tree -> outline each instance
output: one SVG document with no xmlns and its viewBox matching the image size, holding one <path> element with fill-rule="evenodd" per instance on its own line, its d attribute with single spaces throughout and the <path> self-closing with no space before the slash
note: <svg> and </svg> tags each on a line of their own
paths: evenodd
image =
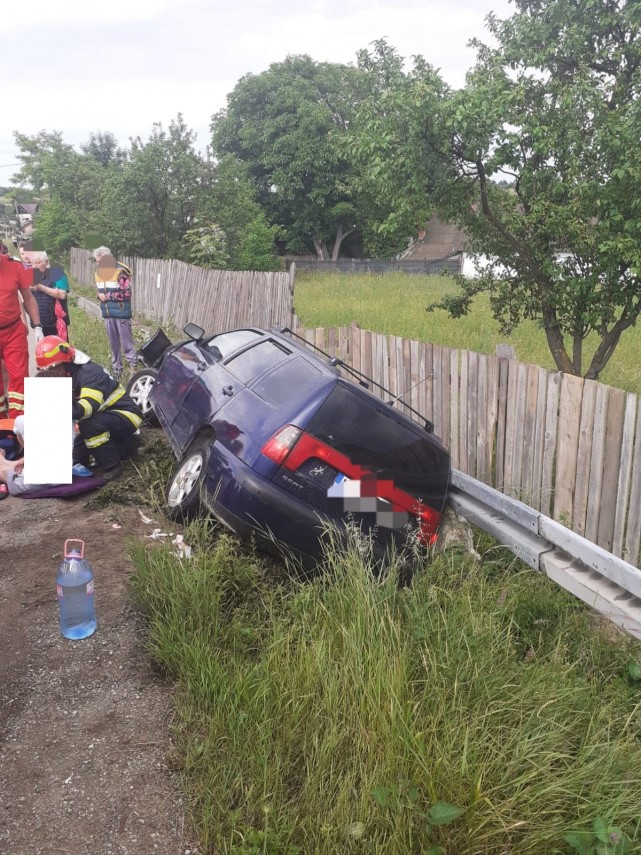
<svg viewBox="0 0 641 855">
<path fill-rule="evenodd" d="M 227 108 L 212 118 L 212 145 L 215 156 L 232 155 L 245 164 L 256 187 L 257 198 L 270 221 L 284 226 L 287 246 L 295 252 L 313 245 L 319 257 L 329 257 L 328 245 L 332 245 L 331 256 L 337 258 L 343 240 L 356 226 L 350 165 L 340 141 L 346 130 L 353 106 L 356 70 L 347 66 L 328 63 L 318 63 L 305 55 L 288 57 L 284 62 L 272 64 L 266 72 L 241 78 L 227 100 Z"/>
<path fill-rule="evenodd" d="M 43 131 L 32 137 L 18 133 L 14 136 L 19 149 L 18 157 L 22 165 L 14 180 L 31 184 L 41 200 L 41 212 L 36 223 L 36 233 L 50 252 L 65 252 L 72 246 L 80 245 L 100 204 L 104 170 L 98 162 L 75 151 L 72 146 L 64 143 L 61 133 Z"/>
<path fill-rule="evenodd" d="M 225 235 L 225 251 L 228 255 L 228 266 L 232 269 L 243 269 L 238 258 L 244 236 L 250 226 L 264 212 L 257 201 L 255 188 L 248 173 L 246 165 L 229 154 L 216 163 L 207 160 L 205 174 L 197 205 L 197 222 L 215 222 Z"/>
<path fill-rule="evenodd" d="M 405 60 L 384 39 L 374 42 L 371 51 L 363 50 L 358 52 L 359 96 L 345 144 L 351 152 L 359 203 L 364 212 L 362 217 L 364 245 L 367 253 L 377 257 L 394 255 L 406 247 L 409 241 L 426 222 L 434 206 L 434 193 L 443 169 L 440 146 L 443 135 L 439 123 L 443 104 L 449 95 L 449 89 L 434 69 L 420 56 L 415 56 L 413 67 L 405 70 Z"/>
<path fill-rule="evenodd" d="M 594 0 L 582 4 L 569 0 L 516 0 L 517 13 L 504 22 L 490 16 L 487 23 L 499 46 L 495 50 L 478 43 L 478 62 L 464 90 L 452 102 L 449 123 L 452 134 L 451 149 L 458 179 L 457 192 L 450 195 L 444 209 L 469 231 L 476 247 L 497 260 L 488 265 L 480 284 L 489 287 L 494 314 L 507 331 L 527 317 L 540 321 L 558 369 L 596 379 L 612 355 L 624 331 L 635 323 L 641 309 L 641 163 L 637 149 L 641 133 L 641 41 L 638 34 L 641 17 L 638 4 L 624 0 Z M 599 340 L 592 357 L 585 359 L 584 342 L 593 331 Z M 492 180 L 506 176 L 514 181 L 513 188 L 497 188 Z"/>
<path fill-rule="evenodd" d="M 99 215 L 96 221 L 97 230 L 108 238 L 112 249 L 117 248 L 119 252 L 162 258 L 168 256 L 187 260 L 190 253 L 183 240 L 186 232 L 195 226 L 197 204 L 204 174 L 204 162 L 194 148 L 195 134 L 186 126 L 180 113 L 166 131 L 160 123 L 155 123 L 147 141 L 143 142 L 140 137 L 131 140 L 131 148 L 124 164 L 114 163 L 107 169 Z"/>
<path fill-rule="evenodd" d="M 226 237 L 224 231 L 217 223 L 209 223 L 196 227 L 186 232 L 184 237 L 185 243 L 189 251 L 189 262 L 204 268 L 213 269 L 224 269 L 228 268 L 229 258 L 226 246 Z"/>
<path fill-rule="evenodd" d="M 249 225 L 242 239 L 238 259 L 238 269 L 257 271 L 276 271 L 282 269 L 280 261 L 276 255 L 274 243 L 279 231 L 278 227 L 269 225 L 262 213 Z"/>
<path fill-rule="evenodd" d="M 119 148 L 116 138 L 111 132 L 91 132 L 88 142 L 81 145 L 81 149 L 84 154 L 92 158 L 104 166 L 123 163 L 126 159 L 128 153 L 123 149 Z"/>
<path fill-rule="evenodd" d="M 412 147 L 397 145 L 396 158 L 416 161 L 416 146 L 425 158 L 436 157 L 441 164 L 434 196 L 443 214 L 463 227 L 471 237 L 471 249 L 491 258 L 479 280 L 464 282 L 462 293 L 441 303 L 455 315 L 468 311 L 473 295 L 483 288 L 489 290 L 493 313 L 505 333 L 527 318 L 540 322 L 558 369 L 596 379 L 611 357 L 624 331 L 635 323 L 641 310 L 641 173 L 638 142 L 641 137 L 641 7 L 631 0 L 515 0 L 516 14 L 503 21 L 490 14 L 487 20 L 496 48 L 476 42 L 477 62 L 462 90 L 441 101 L 430 98 L 435 109 L 432 126 L 421 131 L 422 102 L 418 83 L 398 95 L 399 111 L 413 131 Z M 587 359 L 583 347 L 591 332 L 596 335 L 597 347 Z M 390 167 L 382 160 L 381 170 L 389 179 Z M 400 187 L 415 188 L 412 176 Z"/>
</svg>

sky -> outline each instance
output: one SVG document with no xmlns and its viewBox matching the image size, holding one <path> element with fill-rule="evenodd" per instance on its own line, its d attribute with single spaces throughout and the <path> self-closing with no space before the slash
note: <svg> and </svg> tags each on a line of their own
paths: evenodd
<svg viewBox="0 0 641 855">
<path fill-rule="evenodd" d="M 3 95 L 6 103 L 0 119 L 0 185 L 7 185 L 17 169 L 13 132 L 61 131 L 66 142 L 76 146 L 87 140 L 91 131 L 111 131 L 125 147 L 132 136 L 148 137 L 154 121 L 166 125 L 181 112 L 187 125 L 197 132 L 197 147 L 203 151 L 209 141 L 210 116 L 226 106 L 226 98 L 240 78 L 247 73 L 258 74 L 290 54 L 308 54 L 316 61 L 355 63 L 357 51 L 384 37 L 404 57 L 420 54 L 437 69 L 451 86 L 461 87 L 476 55 L 466 44 L 473 37 L 489 40 L 484 18 L 491 12 L 504 19 L 514 12 L 508 0 L 277 0 L 109 0 L 105 4 L 92 0 L 31 0 L 23 7 L 15 5 L 2 12 Z"/>
</svg>

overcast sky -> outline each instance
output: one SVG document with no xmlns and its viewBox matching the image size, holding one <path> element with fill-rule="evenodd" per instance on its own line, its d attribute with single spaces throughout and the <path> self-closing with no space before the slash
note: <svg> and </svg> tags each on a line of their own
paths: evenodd
<svg viewBox="0 0 641 855">
<path fill-rule="evenodd" d="M 508 0 L 277 0 L 110 0 L 102 4 L 91 0 L 30 0 L 22 7 L 16 4 L 3 12 L 2 59 L 5 103 L 0 122 L 0 184 L 6 184 L 17 169 L 13 130 L 32 135 L 42 129 L 62 131 L 66 142 L 76 145 L 86 140 L 91 131 L 112 131 L 123 145 L 133 136 L 147 137 L 155 120 L 165 125 L 181 111 L 187 124 L 197 132 L 199 149 L 208 144 L 210 116 L 226 105 L 226 97 L 241 76 L 262 71 L 291 54 L 308 53 L 315 61 L 354 62 L 358 50 L 383 37 L 405 58 L 418 53 L 438 68 L 450 86 L 461 86 L 475 56 L 466 44 L 474 35 L 487 39 L 484 19 L 491 11 L 504 18 L 514 11 Z"/>
</svg>

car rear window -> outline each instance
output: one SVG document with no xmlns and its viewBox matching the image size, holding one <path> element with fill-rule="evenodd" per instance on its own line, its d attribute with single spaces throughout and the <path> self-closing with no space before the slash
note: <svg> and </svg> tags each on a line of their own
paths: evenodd
<svg viewBox="0 0 641 855">
<path fill-rule="evenodd" d="M 374 472 L 382 478 L 391 478 L 397 487 L 425 500 L 435 509 L 439 509 L 444 503 L 449 481 L 449 455 L 433 437 L 401 421 L 398 413 L 385 404 L 367 400 L 340 382 L 330 394 L 306 428 L 307 432 L 344 454 L 354 463 Z"/>
<path fill-rule="evenodd" d="M 292 353 L 288 349 L 272 340 L 267 340 L 259 343 L 249 348 L 230 360 L 226 363 L 228 370 L 247 385 L 258 376 L 287 358 Z"/>
<path fill-rule="evenodd" d="M 292 398 L 299 397 L 316 384 L 321 376 L 320 370 L 300 356 L 286 362 L 260 379 L 253 387 L 253 391 L 262 398 L 270 403 L 279 406 L 289 402 Z"/>
</svg>

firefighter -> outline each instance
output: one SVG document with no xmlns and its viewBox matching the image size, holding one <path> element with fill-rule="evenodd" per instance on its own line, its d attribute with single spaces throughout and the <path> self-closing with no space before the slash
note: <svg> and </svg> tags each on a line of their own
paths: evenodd
<svg viewBox="0 0 641 855">
<path fill-rule="evenodd" d="M 46 336 L 36 346 L 36 363 L 46 376 L 68 376 L 72 378 L 73 400 L 72 415 L 78 424 L 79 433 L 74 444 L 73 463 L 88 464 L 90 455 L 103 470 L 101 477 L 109 481 L 120 476 L 122 469 L 122 459 L 129 457 L 137 449 L 138 430 L 142 422 L 141 411 L 122 386 L 101 366 L 58 336 Z"/>
<path fill-rule="evenodd" d="M 43 333 L 38 306 L 31 290 L 32 286 L 42 281 L 42 275 L 39 271 L 25 268 L 22 263 L 5 254 L 0 254 L 0 418 L 15 418 L 24 412 L 24 379 L 29 373 L 28 331 L 22 319 L 22 307 L 19 294 L 33 325 L 36 343 L 43 338 Z M 5 393 L 2 368 L 2 361 L 8 377 L 7 389 Z"/>
</svg>

